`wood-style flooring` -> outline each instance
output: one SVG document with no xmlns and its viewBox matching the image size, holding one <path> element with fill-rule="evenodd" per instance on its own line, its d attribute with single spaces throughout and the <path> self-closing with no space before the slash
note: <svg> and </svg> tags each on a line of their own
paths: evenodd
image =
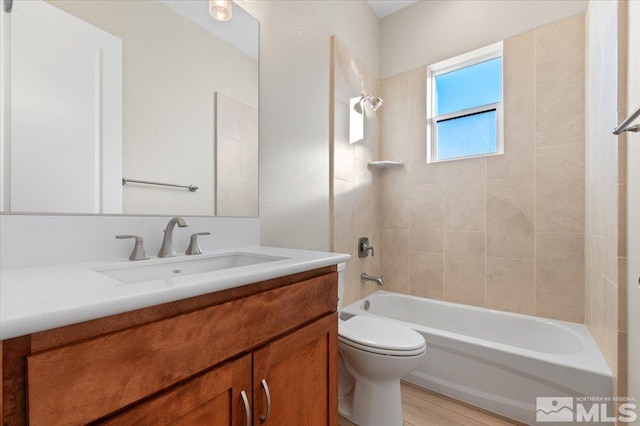
<svg viewBox="0 0 640 426">
<path fill-rule="evenodd" d="M 404 420 L 404 426 L 480 426 L 485 425 L 494 426 L 519 425 L 519 423 L 470 405 L 436 393 L 416 387 L 402 382 L 402 401 Z M 354 426 L 353 424 L 340 417 L 339 426 Z"/>
</svg>

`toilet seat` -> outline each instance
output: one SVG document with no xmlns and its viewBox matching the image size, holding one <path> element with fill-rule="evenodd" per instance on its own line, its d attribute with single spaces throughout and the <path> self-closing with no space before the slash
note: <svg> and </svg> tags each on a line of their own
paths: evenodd
<svg viewBox="0 0 640 426">
<path fill-rule="evenodd" d="M 426 348 L 424 337 L 417 332 L 409 328 L 382 319 L 365 316 L 355 316 L 347 320 L 339 322 L 339 341 L 354 348 L 369 352 L 383 355 L 398 356 L 411 356 L 420 355 L 425 352 Z"/>
</svg>

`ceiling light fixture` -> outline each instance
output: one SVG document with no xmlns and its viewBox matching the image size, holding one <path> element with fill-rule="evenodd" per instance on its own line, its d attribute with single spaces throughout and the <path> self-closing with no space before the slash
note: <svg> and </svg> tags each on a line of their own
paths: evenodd
<svg viewBox="0 0 640 426">
<path fill-rule="evenodd" d="M 216 20 L 221 21 L 229 21 L 232 17 L 232 1 L 228 0 L 209 0 L 209 12 L 212 17 Z"/>
</svg>

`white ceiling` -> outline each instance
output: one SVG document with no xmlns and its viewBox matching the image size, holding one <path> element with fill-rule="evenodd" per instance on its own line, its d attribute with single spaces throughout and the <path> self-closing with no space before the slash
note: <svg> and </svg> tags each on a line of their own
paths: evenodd
<svg viewBox="0 0 640 426">
<path fill-rule="evenodd" d="M 259 24 L 257 20 L 237 4 L 233 3 L 232 20 L 225 22 L 215 21 L 208 13 L 208 0 L 159 0 L 164 4 L 186 17 L 215 35 L 251 57 L 257 60 L 259 53 Z"/>
<path fill-rule="evenodd" d="M 416 2 L 418 0 L 366 0 L 378 18 L 381 19 L 406 7 Z"/>
</svg>

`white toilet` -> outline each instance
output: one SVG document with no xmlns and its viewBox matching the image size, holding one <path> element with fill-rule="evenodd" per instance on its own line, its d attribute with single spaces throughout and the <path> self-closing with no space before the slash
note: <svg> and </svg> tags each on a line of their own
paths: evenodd
<svg viewBox="0 0 640 426">
<path fill-rule="evenodd" d="M 359 426 L 403 426 L 401 399 L 400 378 L 415 369 L 426 352 L 426 344 L 423 336 L 411 329 L 386 320 L 364 316 L 355 316 L 346 320 L 339 320 L 339 414 Z M 341 301 L 344 290 L 344 278 L 345 264 L 339 264 L 338 268 L 339 276 L 339 312 L 342 307 Z"/>
</svg>

